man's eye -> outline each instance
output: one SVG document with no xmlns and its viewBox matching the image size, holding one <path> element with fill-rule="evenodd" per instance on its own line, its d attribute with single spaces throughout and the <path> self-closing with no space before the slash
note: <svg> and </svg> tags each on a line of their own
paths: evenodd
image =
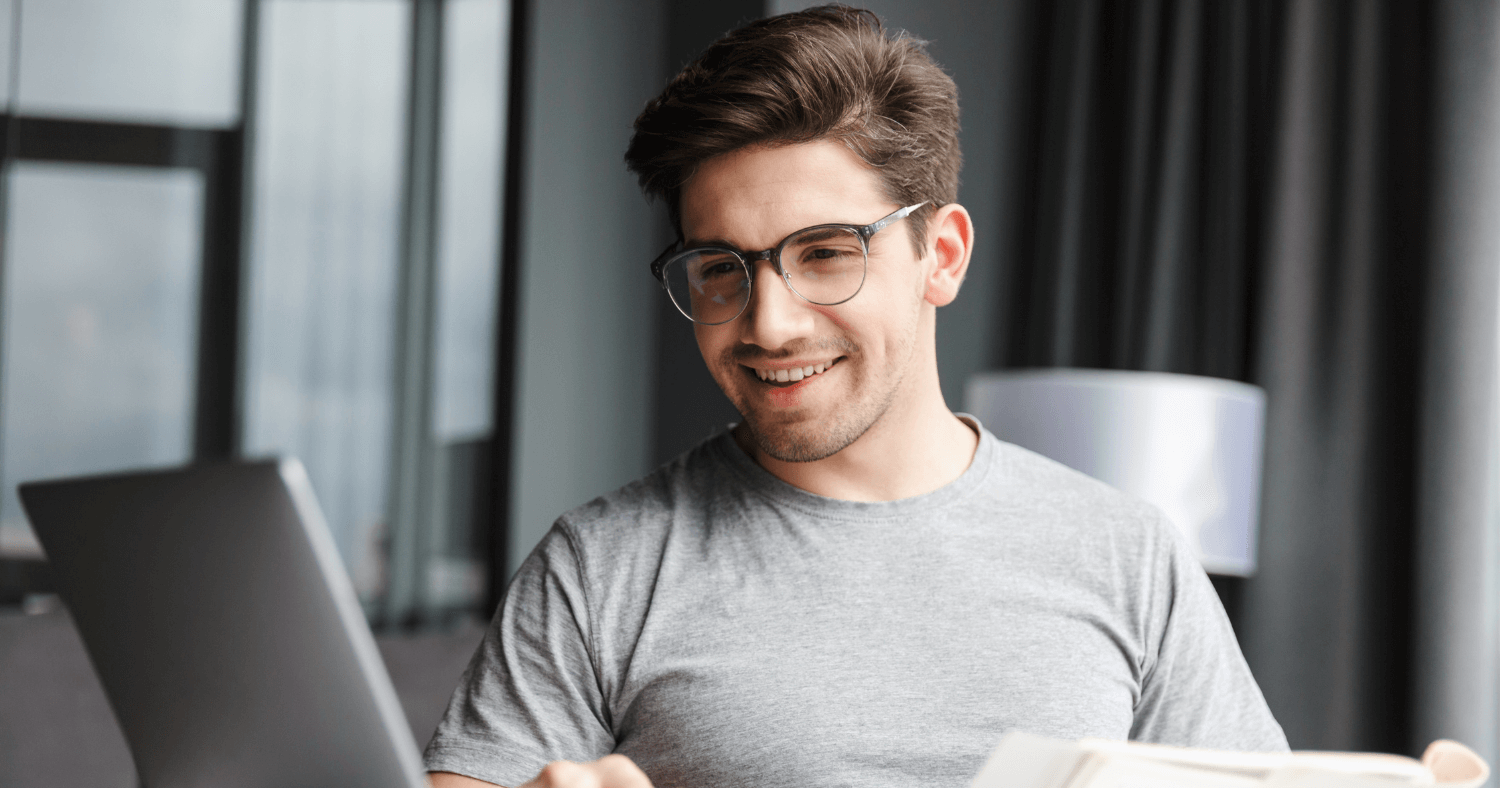
<svg viewBox="0 0 1500 788">
<path fill-rule="evenodd" d="M 736 262 L 727 261 L 709 265 L 702 270 L 701 275 L 706 278 L 715 277 L 720 277 L 733 274 L 739 266 Z"/>
<path fill-rule="evenodd" d="M 858 254 L 857 251 L 835 247 L 815 247 L 804 250 L 799 259 L 805 264 L 810 263 L 823 263 L 845 261 Z"/>
</svg>

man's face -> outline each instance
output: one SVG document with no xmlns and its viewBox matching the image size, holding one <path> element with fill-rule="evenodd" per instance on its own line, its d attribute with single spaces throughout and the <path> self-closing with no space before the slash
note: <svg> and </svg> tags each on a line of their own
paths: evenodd
<svg viewBox="0 0 1500 788">
<path fill-rule="evenodd" d="M 813 305 L 788 289 L 767 260 L 755 263 L 751 299 L 741 316 L 723 325 L 695 325 L 696 339 L 711 374 L 738 409 L 760 450 L 781 461 L 804 462 L 826 458 L 854 442 L 901 401 L 915 372 L 923 298 L 923 271 L 911 244 L 907 219 L 881 230 L 871 239 L 867 277 L 858 295 L 838 306 Z M 717 242 L 750 252 L 770 248 L 798 229 L 825 223 L 869 224 L 902 207 L 885 198 L 875 171 L 837 142 L 822 142 L 741 150 L 706 161 L 681 191 L 682 228 L 688 245 Z M 779 373 L 801 380 L 775 381 Z"/>
</svg>

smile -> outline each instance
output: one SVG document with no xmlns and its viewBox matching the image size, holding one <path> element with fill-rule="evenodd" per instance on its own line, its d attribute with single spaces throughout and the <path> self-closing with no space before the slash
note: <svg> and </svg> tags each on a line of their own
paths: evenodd
<svg viewBox="0 0 1500 788">
<path fill-rule="evenodd" d="M 748 368 L 762 381 L 768 383 L 794 383 L 823 373 L 837 364 L 843 358 L 841 357 L 828 362 L 822 362 L 801 367 L 773 369 Z"/>
</svg>

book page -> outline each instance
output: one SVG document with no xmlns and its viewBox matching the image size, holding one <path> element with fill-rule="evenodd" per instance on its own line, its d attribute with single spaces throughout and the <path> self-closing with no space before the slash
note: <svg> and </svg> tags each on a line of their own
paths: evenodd
<svg viewBox="0 0 1500 788">
<path fill-rule="evenodd" d="M 1291 753 L 1244 753 L 1094 739 L 1063 741 L 1014 731 L 1007 734 L 971 784 L 971 788 L 1396 788 L 1400 786 L 1478 786 L 1489 773 L 1482 760 L 1461 745 L 1453 744 L 1427 760 L 1443 762 L 1470 779 L 1461 783 L 1435 780 L 1433 772 L 1421 762 L 1403 756 L 1361 753 L 1307 752 Z"/>
<path fill-rule="evenodd" d="M 1178 786 L 1196 788 L 1263 788 L 1263 779 L 1236 771 L 1224 772 L 1199 767 L 1121 757 L 1105 754 L 1095 754 L 1085 760 L 1075 775 L 1066 783 L 1066 788 L 1174 788 Z"/>
<path fill-rule="evenodd" d="M 1013 730 L 1003 736 L 1000 743 L 971 783 L 971 788 L 1063 788 L 1065 783 L 1075 772 L 1086 754 L 1075 742 L 1048 738 Z"/>
</svg>

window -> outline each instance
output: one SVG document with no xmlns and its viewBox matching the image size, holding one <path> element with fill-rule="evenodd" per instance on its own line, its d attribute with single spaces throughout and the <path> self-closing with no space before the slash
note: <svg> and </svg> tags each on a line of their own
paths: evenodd
<svg viewBox="0 0 1500 788">
<path fill-rule="evenodd" d="M 303 460 L 366 609 L 377 625 L 434 621 L 484 605 L 489 573 L 501 214 L 510 8 L 507 0 L 100 0 L 69 4 L 13 0 L 1 40 L 16 95 L 6 94 L 3 277 L 0 312 L 0 605 L 47 588 L 41 557 L 14 495 L 18 481 L 233 456 L 297 455 Z"/>
</svg>

